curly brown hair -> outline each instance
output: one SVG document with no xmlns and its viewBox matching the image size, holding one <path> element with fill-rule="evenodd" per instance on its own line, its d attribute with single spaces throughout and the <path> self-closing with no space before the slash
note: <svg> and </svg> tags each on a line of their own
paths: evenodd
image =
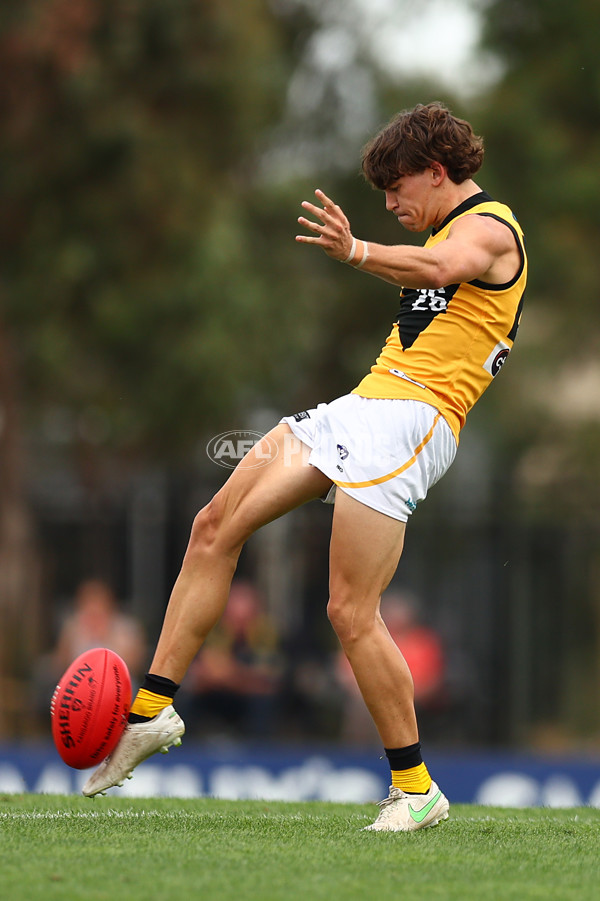
<svg viewBox="0 0 600 901">
<path fill-rule="evenodd" d="M 449 178 L 456 184 L 460 184 L 475 174 L 481 167 L 484 154 L 483 139 L 475 134 L 469 122 L 452 115 L 445 105 L 436 101 L 400 112 L 364 147 L 362 155 L 362 170 L 367 180 L 378 189 L 385 190 L 395 183 L 400 176 L 422 172 L 435 160 L 447 168 Z"/>
</svg>

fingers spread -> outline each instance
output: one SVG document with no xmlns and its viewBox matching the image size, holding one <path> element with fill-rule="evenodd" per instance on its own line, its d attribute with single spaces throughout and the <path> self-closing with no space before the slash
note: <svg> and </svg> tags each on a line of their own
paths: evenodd
<svg viewBox="0 0 600 901">
<path fill-rule="evenodd" d="M 333 208 L 337 205 L 326 195 L 320 189 L 316 189 L 315 194 L 322 203 L 325 208 L 329 207 Z"/>
<path fill-rule="evenodd" d="M 315 205 L 308 201 L 303 201 L 301 206 L 311 214 L 319 218 L 324 222 L 327 217 L 327 211 L 324 209 Z"/>
<path fill-rule="evenodd" d="M 299 224 L 315 232 L 321 233 L 324 227 L 324 226 L 314 222 L 302 216 L 298 218 Z"/>
<path fill-rule="evenodd" d="M 316 243 L 320 240 L 314 237 L 303 235 L 295 235 L 295 239 L 297 242 L 310 244 Z"/>
<path fill-rule="evenodd" d="M 318 188 L 314 193 L 321 206 L 309 201 L 302 201 L 301 206 L 312 219 L 302 216 L 298 217 L 299 224 L 311 232 L 310 236 L 296 235 L 296 242 L 318 244 L 331 258 L 343 260 L 348 256 L 349 247 L 352 241 L 349 222 L 342 209 L 338 206 Z"/>
</svg>

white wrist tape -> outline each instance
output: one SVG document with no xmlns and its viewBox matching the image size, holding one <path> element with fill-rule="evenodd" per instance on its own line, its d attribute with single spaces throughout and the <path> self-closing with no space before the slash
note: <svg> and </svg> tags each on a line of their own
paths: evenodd
<svg viewBox="0 0 600 901">
<path fill-rule="evenodd" d="M 349 263 L 353 258 L 355 254 L 356 250 L 357 242 L 355 237 L 352 237 L 352 243 L 349 255 L 346 259 L 341 262 L 345 263 Z"/>
<path fill-rule="evenodd" d="M 356 266 L 356 268 L 361 268 L 369 257 L 369 252 L 368 243 L 365 241 L 363 241 L 363 255 L 360 261 Z"/>
</svg>

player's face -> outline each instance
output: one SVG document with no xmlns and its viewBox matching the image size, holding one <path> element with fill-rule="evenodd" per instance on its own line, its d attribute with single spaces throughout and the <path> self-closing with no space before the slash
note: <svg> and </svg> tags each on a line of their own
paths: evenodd
<svg viewBox="0 0 600 901">
<path fill-rule="evenodd" d="M 427 169 L 422 172 L 410 175 L 404 175 L 400 177 L 385 191 L 386 209 L 394 214 L 402 226 L 411 231 L 420 232 L 435 224 L 436 216 L 433 209 L 432 176 L 432 169 Z"/>
</svg>

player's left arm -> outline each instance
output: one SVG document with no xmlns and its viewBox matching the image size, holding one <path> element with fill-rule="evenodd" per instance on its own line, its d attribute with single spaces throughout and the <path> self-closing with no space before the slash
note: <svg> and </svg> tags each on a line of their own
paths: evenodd
<svg viewBox="0 0 600 901">
<path fill-rule="evenodd" d="M 360 267 L 363 271 L 395 285 L 418 288 L 439 288 L 447 285 L 478 279 L 497 284 L 509 281 L 516 273 L 520 264 L 520 257 L 513 233 L 508 227 L 495 219 L 474 214 L 462 217 L 453 224 L 446 239 L 430 248 L 407 245 L 384 245 L 368 242 L 368 253 L 364 248 L 365 242 L 353 237 L 348 219 L 340 208 L 320 191 L 315 193 L 324 207 L 304 202 L 303 207 L 320 221 L 316 223 L 304 217 L 299 217 L 299 222 L 313 232 L 312 236 L 300 235 L 295 239 L 300 242 L 316 244 L 334 259 Z"/>
</svg>

